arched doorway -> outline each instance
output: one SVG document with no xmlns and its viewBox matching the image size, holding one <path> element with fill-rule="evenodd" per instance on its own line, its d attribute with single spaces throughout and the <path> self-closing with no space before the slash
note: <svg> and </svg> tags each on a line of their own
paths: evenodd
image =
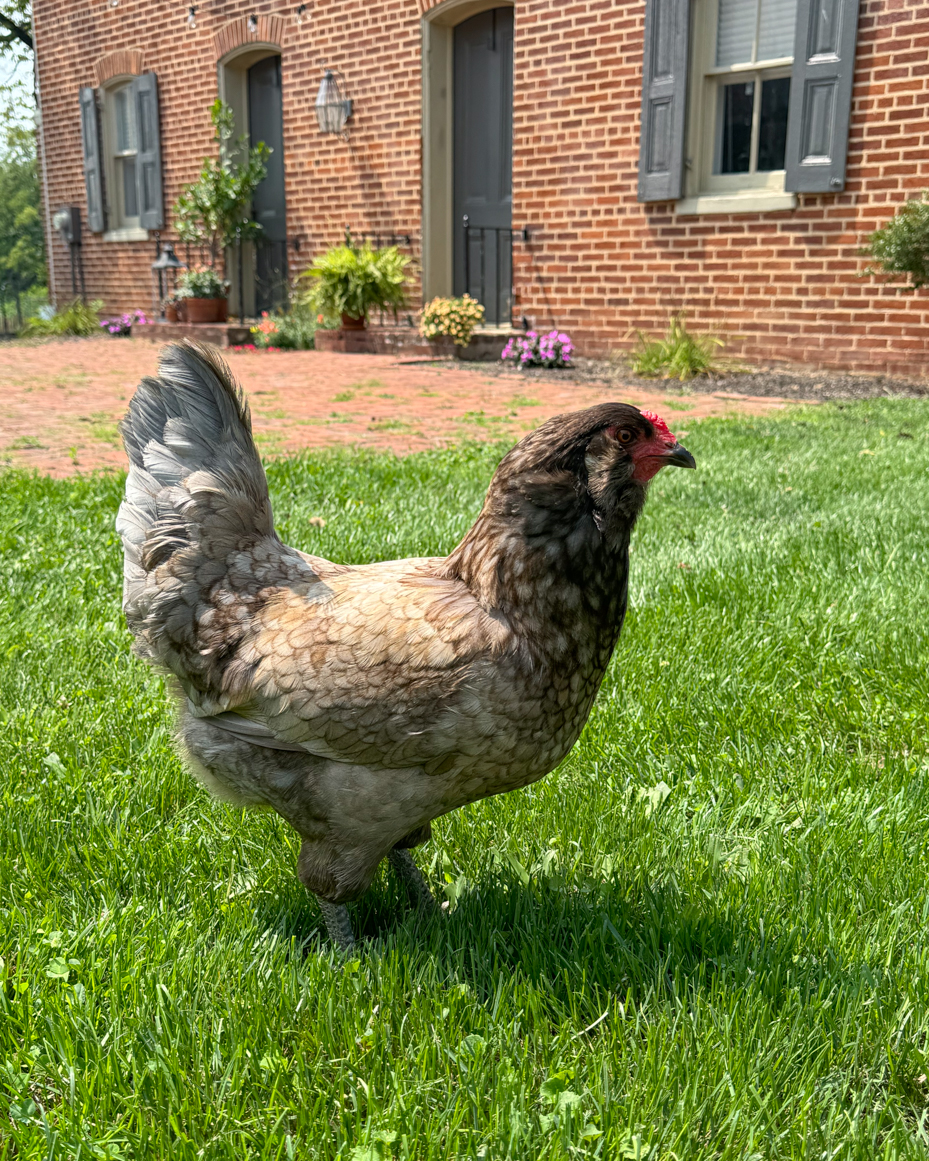
<svg viewBox="0 0 929 1161">
<path fill-rule="evenodd" d="M 240 290 L 245 315 L 254 317 L 265 311 L 274 311 L 286 307 L 288 296 L 286 202 L 283 148 L 283 111 L 280 50 L 275 46 L 249 44 L 220 64 L 220 93 L 235 115 L 236 139 L 245 136 L 251 145 L 263 140 L 271 150 L 266 177 L 256 190 L 253 200 L 253 216 L 264 228 L 258 243 L 242 247 L 240 271 L 238 254 L 227 255 L 227 268 L 230 274 L 230 308 L 238 315 Z"/>
<path fill-rule="evenodd" d="M 481 271 L 482 245 L 487 321 L 509 325 L 512 181 L 513 6 L 496 0 L 441 0 L 423 14 L 423 214 L 422 257 L 424 299 L 463 292 L 468 282 L 473 294 Z M 502 231 L 503 261 L 499 269 L 501 292 L 496 294 L 498 242 L 496 231 Z M 469 217 L 471 243 L 466 262 L 463 222 L 465 212 Z"/>
<path fill-rule="evenodd" d="M 453 282 L 454 294 L 469 293 L 483 302 L 488 320 L 509 320 L 512 277 L 510 235 L 512 215 L 513 8 L 500 6 L 477 14 L 454 27 L 453 146 L 453 220 L 455 224 Z M 467 217 L 468 230 L 462 226 Z"/>
</svg>

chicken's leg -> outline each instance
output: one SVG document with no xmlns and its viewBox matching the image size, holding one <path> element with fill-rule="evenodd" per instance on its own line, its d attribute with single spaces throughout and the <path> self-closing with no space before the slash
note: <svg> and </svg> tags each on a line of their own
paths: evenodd
<svg viewBox="0 0 929 1161">
<path fill-rule="evenodd" d="M 355 943 L 350 917 L 347 907 L 343 904 L 334 904 L 318 899 L 330 939 L 343 950 L 351 950 Z"/>
<path fill-rule="evenodd" d="M 411 897 L 419 908 L 430 911 L 435 910 L 437 905 L 434 897 L 422 873 L 415 863 L 407 847 L 395 847 L 388 853 L 388 859 L 396 874 L 406 885 Z"/>
</svg>

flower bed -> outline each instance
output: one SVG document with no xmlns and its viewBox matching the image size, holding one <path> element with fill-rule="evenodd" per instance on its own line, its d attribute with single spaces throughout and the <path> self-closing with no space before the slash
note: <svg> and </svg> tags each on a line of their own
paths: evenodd
<svg viewBox="0 0 929 1161">
<path fill-rule="evenodd" d="M 575 346 L 567 334 L 556 330 L 541 335 L 534 331 L 528 331 L 524 337 L 512 338 L 508 341 L 501 354 L 501 358 L 504 362 L 511 361 L 521 367 L 541 366 L 548 368 L 565 368 L 570 366 Z"/>
</svg>

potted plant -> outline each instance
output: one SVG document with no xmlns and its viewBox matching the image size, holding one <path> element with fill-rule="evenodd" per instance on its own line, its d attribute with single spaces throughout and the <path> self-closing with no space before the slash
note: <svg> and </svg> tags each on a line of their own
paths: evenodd
<svg viewBox="0 0 929 1161">
<path fill-rule="evenodd" d="M 219 150 L 219 160 L 204 158 L 199 179 L 184 188 L 174 207 L 174 225 L 180 241 L 208 249 L 209 267 L 215 274 L 220 256 L 231 246 L 256 239 L 262 232 L 262 226 L 251 218 L 253 193 L 267 173 L 266 161 L 271 151 L 262 141 L 249 148 L 246 138 L 242 138 L 234 145 L 229 145 L 234 129 L 234 118 L 230 108 L 219 99 L 211 107 L 211 117 Z M 190 312 L 190 302 L 197 297 L 207 299 L 208 295 L 184 295 L 188 321 L 195 321 Z"/>
<path fill-rule="evenodd" d="M 179 321 L 179 312 L 178 314 L 179 301 L 176 293 L 165 298 L 162 303 L 164 313 L 165 321 L 171 323 L 175 323 Z"/>
<path fill-rule="evenodd" d="M 208 323 L 225 322 L 227 317 L 227 303 L 228 285 L 212 267 L 195 268 L 181 273 L 176 297 L 183 301 L 185 321 L 189 323 Z"/>
<path fill-rule="evenodd" d="M 344 330 L 363 330 L 367 325 L 368 312 L 375 309 L 399 309 L 406 304 L 405 286 L 407 279 L 405 271 L 410 259 L 393 246 L 375 250 L 367 242 L 357 247 L 347 232 L 345 243 L 320 255 L 304 276 L 313 279 L 313 284 L 306 298 L 307 304 L 325 319 L 340 319 Z"/>
<path fill-rule="evenodd" d="M 485 307 L 467 293 L 459 297 L 437 297 L 424 307 L 420 321 L 420 332 L 438 354 L 454 355 L 454 347 L 467 347 L 474 330 L 483 320 Z"/>
</svg>

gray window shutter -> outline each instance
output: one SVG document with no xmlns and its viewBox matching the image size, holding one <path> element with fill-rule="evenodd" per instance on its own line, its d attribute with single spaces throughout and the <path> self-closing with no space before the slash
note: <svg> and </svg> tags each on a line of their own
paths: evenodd
<svg viewBox="0 0 929 1161">
<path fill-rule="evenodd" d="M 689 0 L 646 0 L 642 104 L 638 188 L 638 200 L 644 202 L 678 199 L 682 196 L 689 45 Z"/>
<path fill-rule="evenodd" d="M 139 191 L 140 224 L 143 229 L 160 230 L 164 224 L 164 218 L 157 81 L 155 73 L 146 73 L 133 79 L 132 89 L 136 112 L 138 151 L 136 168 Z"/>
<path fill-rule="evenodd" d="M 798 0 L 797 18 L 786 149 L 786 190 L 794 192 L 840 192 L 844 186 L 858 19 L 859 0 Z"/>
<path fill-rule="evenodd" d="M 87 202 L 87 215 L 88 227 L 92 233 L 101 233 L 105 228 L 103 195 L 102 162 L 99 125 L 96 102 L 96 89 L 83 86 L 80 90 L 80 104 L 83 164 Z"/>
</svg>

